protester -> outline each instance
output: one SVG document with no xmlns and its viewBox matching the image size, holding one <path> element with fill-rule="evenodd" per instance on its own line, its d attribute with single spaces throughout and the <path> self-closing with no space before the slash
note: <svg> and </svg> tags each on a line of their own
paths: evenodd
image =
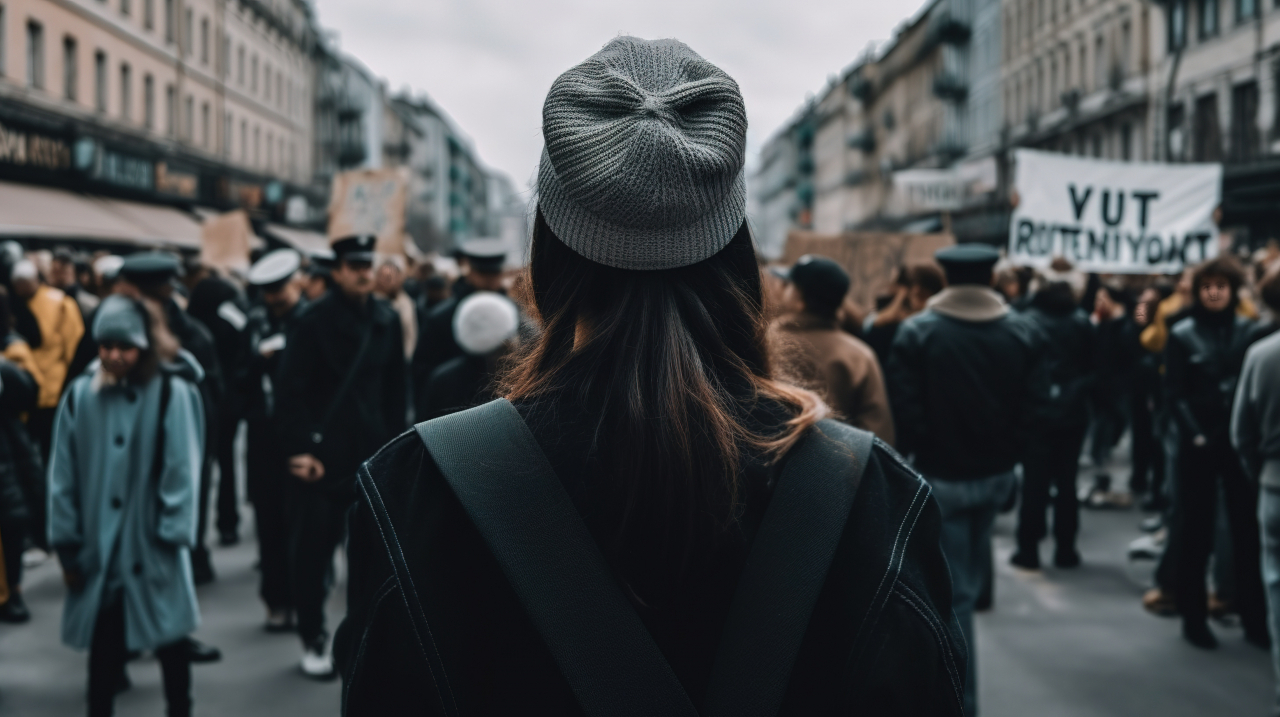
<svg viewBox="0 0 1280 717">
<path fill-rule="evenodd" d="M 879 311 L 869 314 L 864 323 L 862 337 L 873 350 L 882 366 L 889 360 L 892 345 L 898 329 L 902 322 L 924 310 L 929 300 L 945 288 L 945 276 L 938 266 L 931 262 L 921 262 L 901 267 L 895 279 L 893 296 L 888 305 Z"/>
<path fill-rule="evenodd" d="M 771 341 L 777 351 L 780 370 L 798 385 L 817 392 L 840 418 L 857 427 L 871 432 L 891 446 L 894 442 L 894 429 L 880 364 L 866 343 L 838 329 L 836 315 L 849 291 L 850 277 L 836 262 L 824 257 L 805 255 L 799 259 L 789 273 L 783 300 L 784 305 L 794 308 L 795 312 L 777 320 L 771 325 Z"/>
<path fill-rule="evenodd" d="M 330 268 L 330 260 L 318 257 L 311 257 L 304 270 L 303 296 L 308 302 L 313 303 L 318 301 L 330 290 L 332 283 Z"/>
<path fill-rule="evenodd" d="M 426 412 L 417 419 L 427 420 L 482 404 L 494 398 L 494 383 L 500 361 L 511 352 L 520 324 L 519 312 L 512 300 L 494 292 L 474 292 L 460 302 L 455 318 L 455 339 L 465 353 L 446 362 L 434 370 L 419 402 Z"/>
<path fill-rule="evenodd" d="M 4 547 L 0 554 L 4 566 L 0 571 L 7 587 L 5 600 L 0 601 L 0 622 L 25 623 L 31 618 L 22 593 L 24 548 L 29 538 L 37 545 L 46 545 L 44 535 L 31 535 L 32 526 L 43 531 L 46 522 L 33 514 L 44 516 L 46 496 L 43 462 L 25 430 L 21 417 L 35 408 L 38 397 L 37 369 L 28 346 L 21 338 L 10 331 L 0 339 L 3 349 L 0 359 L 0 541 Z M 7 294 L 0 288 L 0 329 L 8 330 L 12 322 Z"/>
<path fill-rule="evenodd" d="M 1166 464 L 1160 438 L 1164 433 L 1164 421 L 1161 383 L 1163 370 L 1162 355 L 1147 350 L 1141 345 L 1140 336 L 1153 321 L 1160 302 L 1172 292 L 1171 286 L 1146 288 L 1140 295 L 1133 311 L 1132 319 L 1136 331 L 1125 339 L 1130 343 L 1128 350 L 1133 356 L 1133 379 L 1128 389 L 1130 415 L 1132 467 L 1129 488 L 1135 499 L 1140 500 L 1143 511 L 1161 511 L 1168 505 L 1164 493 Z"/>
<path fill-rule="evenodd" d="M 224 382 L 212 334 L 201 322 L 189 316 L 174 299 L 174 282 L 180 270 L 179 262 L 173 255 L 162 252 L 143 252 L 129 255 L 121 265 L 113 289 L 116 293 L 134 298 L 146 298 L 154 302 L 162 312 L 167 329 L 178 341 L 181 347 L 191 354 L 203 371 L 202 378 L 197 381 L 201 394 L 201 405 L 205 415 L 204 427 L 206 434 L 203 446 L 206 453 L 199 488 L 200 503 L 198 511 L 199 523 L 191 555 L 194 578 L 198 586 L 214 581 L 215 577 L 205 538 L 209 506 L 216 433 L 217 401 L 224 391 Z"/>
<path fill-rule="evenodd" d="M 291 591 L 303 650 L 301 668 L 306 676 L 323 680 L 334 676 L 324 612 L 334 552 L 342 540 L 347 510 L 354 499 L 355 473 L 361 464 L 406 427 L 406 374 L 399 318 L 389 305 L 373 296 L 373 236 L 362 235 L 342 238 L 332 245 L 336 258 L 330 274 L 336 287 L 301 315 L 289 336 L 279 371 L 276 415 L 281 447 L 292 475 L 287 491 L 290 532 Z"/>
<path fill-rule="evenodd" d="M 34 336 L 24 334 L 24 338 L 32 346 L 34 359 L 40 373 L 40 388 L 37 408 L 31 414 L 28 424 L 30 433 L 41 449 L 42 457 L 47 461 L 50 449 L 54 414 L 77 347 L 84 333 L 84 325 L 78 305 L 62 291 L 40 283 L 35 265 L 27 260 L 21 260 L 13 267 L 11 282 L 15 296 L 35 319 L 35 326 L 27 332 L 35 332 Z"/>
<path fill-rule="evenodd" d="M 459 250 L 463 275 L 453 284 L 453 295 L 430 310 L 420 323 L 421 327 L 418 345 L 413 358 L 413 380 L 415 386 L 424 386 L 437 366 L 464 353 L 453 337 L 453 318 L 460 301 L 474 291 L 506 292 L 503 282 L 503 269 L 507 254 L 507 247 L 502 241 L 495 239 L 474 239 L 463 243 Z"/>
<path fill-rule="evenodd" d="M 530 291 L 544 327 L 503 384 L 507 399 L 423 424 L 423 432 L 470 425 L 467 442 L 435 444 L 430 456 L 416 432 L 404 435 L 378 453 L 360 474 L 361 499 L 352 515 L 349 613 L 340 633 L 347 714 L 445 714 L 454 703 L 470 714 L 687 713 L 743 714 L 744 703 L 763 713 L 824 714 L 852 704 L 886 715 L 959 715 L 964 648 L 952 625 L 936 511 L 927 489 L 888 448 L 866 447 L 867 433 L 824 420 L 816 396 L 773 380 L 765 341 L 761 277 L 745 216 L 746 112 L 732 79 L 677 41 L 621 37 L 553 83 L 543 114 L 545 140 L 531 253 Z M 836 531 L 818 529 L 818 515 L 806 512 L 776 527 L 785 534 L 815 532 L 840 542 L 807 625 L 771 614 L 739 626 L 738 640 L 792 626 L 798 651 L 727 647 L 721 658 L 766 664 L 758 681 L 729 668 L 743 690 L 713 677 L 713 665 L 739 578 L 785 589 L 795 586 L 785 576 L 743 571 L 756 529 L 788 492 L 770 493 L 780 465 L 798 459 L 815 478 L 827 474 L 858 453 L 865 468 L 852 510 L 841 506 Z M 498 562 L 447 482 L 460 465 L 474 470 L 478 482 L 518 491 L 500 507 L 526 511 L 537 535 L 568 527 L 592 572 L 549 550 L 527 575 L 508 578 L 502 569 L 527 565 L 519 559 Z M 535 471 L 557 500 L 525 504 L 518 497 Z M 532 618 L 580 601 L 593 609 L 557 615 L 570 623 L 563 632 Z M 591 631 L 602 613 L 628 627 L 626 640 Z M 446 449 L 460 460 L 446 475 L 438 462 Z M 707 705 L 708 691 L 717 686 L 729 706 Z M 891 556 L 893 588 L 877 593 Z M 513 583 L 550 599 L 518 598 Z M 428 652 L 415 640 L 433 625 Z M 547 645 L 570 645 L 554 655 Z"/>
<path fill-rule="evenodd" d="M 213 427 L 213 456 L 219 471 L 216 526 L 221 546 L 235 545 L 239 540 L 238 531 L 240 518 L 235 465 L 234 443 L 243 411 L 243 396 L 237 383 L 227 379 L 243 362 L 244 341 L 243 332 L 247 323 L 247 302 L 240 288 L 213 268 L 198 260 L 188 263 L 183 281 L 189 292 L 186 313 L 210 331 L 219 367 L 225 374 L 220 394 L 214 396 L 216 421 Z"/>
<path fill-rule="evenodd" d="M 395 256 L 384 256 L 379 259 L 375 274 L 375 296 L 389 303 L 399 316 L 404 340 L 404 353 L 406 361 L 411 360 L 417 344 L 418 325 L 417 306 L 413 300 L 404 290 L 404 278 L 403 257 Z"/>
<path fill-rule="evenodd" d="M 204 415 L 197 387 L 201 369 L 139 302 L 116 295 L 102 302 L 92 327 L 101 360 L 73 382 L 59 408 L 50 473 L 50 542 L 58 553 L 68 590 L 62 624 L 62 641 L 70 647 L 89 650 L 88 715 L 111 715 L 128 651 L 154 650 L 162 670 L 169 716 L 191 715 L 189 635 L 200 623 L 188 552 L 195 543 L 197 492 L 203 454 Z"/>
<path fill-rule="evenodd" d="M 1095 373 L 1090 397 L 1091 419 L 1089 429 L 1089 454 L 1094 473 L 1093 485 L 1081 491 L 1080 499 L 1088 507 L 1102 507 L 1112 503 L 1112 479 L 1109 468 L 1112 453 L 1126 429 L 1125 402 L 1128 387 L 1132 384 L 1133 361 L 1136 357 L 1130 349 L 1129 332 L 1135 332 L 1127 309 L 1128 298 L 1122 290 L 1099 283 L 1093 294 L 1094 300 L 1090 319 L 1095 327 Z"/>
<path fill-rule="evenodd" d="M 289 337 L 307 305 L 301 297 L 302 286 L 298 276 L 301 260 L 297 252 L 286 248 L 267 254 L 252 266 L 248 276 L 249 284 L 258 290 L 260 298 L 250 310 L 244 335 L 246 346 L 243 373 L 239 380 L 245 397 L 244 407 L 247 426 L 246 464 L 248 497 L 254 508 L 260 571 L 260 596 L 268 610 L 264 628 L 269 632 L 292 632 L 295 626 L 290 574 L 287 490 L 292 479 L 288 471 L 287 458 L 280 444 L 276 384 L 279 378 L 279 368 Z"/>
<path fill-rule="evenodd" d="M 1047 535 L 1045 519 L 1052 489 L 1053 522 L 1055 546 L 1054 566 L 1061 568 L 1077 568 L 1081 560 L 1076 544 L 1079 521 L 1076 487 L 1077 467 L 1089 419 L 1088 400 L 1094 376 L 1095 331 L 1078 304 L 1085 287 L 1085 277 L 1074 271 L 1061 272 L 1048 269 L 1032 285 L 1033 290 L 1023 317 L 1043 332 L 1049 391 L 1031 428 L 1032 438 L 1025 453 L 1022 496 L 1017 532 L 1017 549 L 1009 561 L 1016 566 L 1032 570 L 1040 568 L 1039 542 Z"/>
<path fill-rule="evenodd" d="M 952 607 L 968 644 L 973 645 L 973 610 L 990 566 L 992 524 L 1016 483 L 1014 468 L 1020 462 L 1036 407 L 1035 380 L 1044 368 L 1042 335 L 1029 323 L 1012 314 L 1002 297 L 991 288 L 993 266 L 1000 257 L 994 249 L 979 245 L 962 245 L 937 251 L 936 258 L 946 273 L 947 287 L 930 301 L 926 311 L 902 323 L 894 343 L 887 375 L 900 450 L 915 457 L 914 465 L 932 486 L 942 514 L 942 546 L 952 575 Z M 972 652 L 965 689 L 965 714 L 976 714 L 976 674 Z"/>
<path fill-rule="evenodd" d="M 1236 314 L 1238 292 L 1245 275 L 1236 260 L 1224 255 L 1197 267 L 1192 280 L 1192 309 L 1189 316 L 1172 326 L 1166 348 L 1166 392 L 1179 435 L 1173 529 L 1179 542 L 1176 597 L 1182 617 L 1184 638 L 1198 648 L 1213 649 L 1218 642 L 1208 625 L 1205 572 L 1212 546 L 1220 485 L 1231 533 L 1235 579 L 1235 600 L 1248 643 L 1269 646 L 1263 588 L 1260 576 L 1256 489 L 1247 481 L 1229 436 L 1231 408 L 1244 355 L 1251 342 L 1254 323 Z"/>
<path fill-rule="evenodd" d="M 74 254 L 65 248 L 53 251 L 50 272 L 50 285 L 62 291 L 76 302 L 81 311 L 82 318 L 87 322 L 98 306 L 99 298 L 80 284 L 77 268 L 78 263 Z"/>
<path fill-rule="evenodd" d="M 1238 453 L 1247 477 L 1260 486 L 1258 516 L 1261 528 L 1262 574 L 1269 613 L 1268 625 L 1272 642 L 1272 659 L 1277 681 L 1276 711 L 1280 713 L 1280 638 L 1280 595 L 1280 333 L 1274 333 L 1248 348 L 1237 388 L 1231 418 L 1231 442 Z M 1259 285 L 1259 298 L 1272 313 L 1280 314 L 1280 263 L 1272 267 Z"/>
</svg>

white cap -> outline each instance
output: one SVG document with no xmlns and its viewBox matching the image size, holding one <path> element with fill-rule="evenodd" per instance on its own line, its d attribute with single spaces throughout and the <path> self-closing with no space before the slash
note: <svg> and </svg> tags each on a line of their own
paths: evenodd
<svg viewBox="0 0 1280 717">
<path fill-rule="evenodd" d="M 124 262 L 124 257 L 117 255 L 105 255 L 95 260 L 93 264 L 94 271 L 100 276 L 105 279 L 112 280 L 117 276 Z"/>
<path fill-rule="evenodd" d="M 255 286 L 263 286 L 273 284 L 287 279 L 297 272 L 301 265 L 301 257 L 298 252 L 292 249 L 280 249 L 268 253 L 252 265 L 248 274 L 248 282 Z"/>
<path fill-rule="evenodd" d="M 491 353 L 517 334 L 519 322 L 518 309 L 509 298 L 494 292 L 476 292 L 463 299 L 455 314 L 453 324 L 454 336 L 460 347 L 470 355 L 483 355 Z"/>
<path fill-rule="evenodd" d="M 22 259 L 13 266 L 11 273 L 11 280 L 20 280 L 25 279 L 30 280 L 34 280 L 38 279 L 38 271 L 35 265 L 32 261 L 26 259 Z"/>
</svg>

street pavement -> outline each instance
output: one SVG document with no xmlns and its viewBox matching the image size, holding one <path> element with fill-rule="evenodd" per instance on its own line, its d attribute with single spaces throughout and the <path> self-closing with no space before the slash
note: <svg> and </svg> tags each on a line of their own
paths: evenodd
<svg viewBox="0 0 1280 717">
<path fill-rule="evenodd" d="M 995 609 L 977 617 L 977 646 L 981 713 L 986 717 L 1128 717 L 1136 715 L 1262 717 L 1269 714 L 1274 687 L 1268 655 L 1244 643 L 1238 627 L 1214 625 L 1223 647 L 1213 653 L 1196 650 L 1181 640 L 1178 620 L 1156 618 L 1142 611 L 1139 598 L 1150 582 L 1153 563 L 1127 560 L 1127 542 L 1138 536 L 1141 513 L 1135 510 L 1083 510 L 1081 548 L 1085 565 L 1075 570 L 1020 571 L 1009 566 L 1015 522 L 1012 515 L 1003 515 L 997 525 Z M 270 635 L 260 629 L 264 614 L 257 596 L 256 554 L 251 523 L 241 530 L 249 538 L 233 548 L 213 548 L 218 581 L 199 590 L 204 621 L 197 637 L 223 649 L 223 662 L 192 667 L 196 714 L 209 717 L 322 716 L 338 714 L 340 685 L 310 682 L 298 673 L 299 644 L 291 635 Z M 61 646 L 58 637 L 63 590 L 55 560 L 29 572 L 25 591 L 35 619 L 25 626 L 0 625 L 0 716 L 59 717 L 83 714 L 85 656 Z M 163 714 L 158 664 L 147 656 L 128 667 L 135 687 L 116 701 L 119 716 Z M 339 559 L 334 596 L 329 603 L 331 630 L 342 615 L 345 571 Z M 1052 544 L 1045 542 L 1042 558 L 1051 560 Z M 1123 477 L 1128 471 L 1117 465 L 1114 474 Z"/>
</svg>

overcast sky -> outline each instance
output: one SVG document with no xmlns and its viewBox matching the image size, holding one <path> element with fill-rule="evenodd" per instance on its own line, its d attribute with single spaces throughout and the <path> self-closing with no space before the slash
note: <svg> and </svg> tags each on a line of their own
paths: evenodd
<svg viewBox="0 0 1280 717">
<path fill-rule="evenodd" d="M 543 99 L 555 76 L 586 58 L 618 34 L 678 38 L 735 78 L 743 90 L 749 116 L 749 150 L 752 164 L 761 144 L 834 75 L 858 58 L 871 43 L 890 39 L 896 26 L 919 9 L 922 0 L 634 0 L 628 3 L 594 0 L 315 0 L 321 26 L 337 33 L 341 49 L 359 59 L 395 91 L 407 86 L 430 95 L 474 142 L 482 163 L 508 173 L 522 190 L 533 177 L 541 149 L 540 115 Z"/>
</svg>

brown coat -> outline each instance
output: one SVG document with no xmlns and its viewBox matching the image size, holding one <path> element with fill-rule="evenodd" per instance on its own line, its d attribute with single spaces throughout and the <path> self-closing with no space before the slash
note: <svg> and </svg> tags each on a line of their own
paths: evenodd
<svg viewBox="0 0 1280 717">
<path fill-rule="evenodd" d="M 777 319 L 770 328 L 770 336 L 778 366 L 784 378 L 820 394 L 832 409 L 852 425 L 869 431 L 891 446 L 894 441 L 894 428 L 882 371 L 873 351 L 864 342 L 837 328 L 836 321 L 802 313 Z"/>
</svg>

